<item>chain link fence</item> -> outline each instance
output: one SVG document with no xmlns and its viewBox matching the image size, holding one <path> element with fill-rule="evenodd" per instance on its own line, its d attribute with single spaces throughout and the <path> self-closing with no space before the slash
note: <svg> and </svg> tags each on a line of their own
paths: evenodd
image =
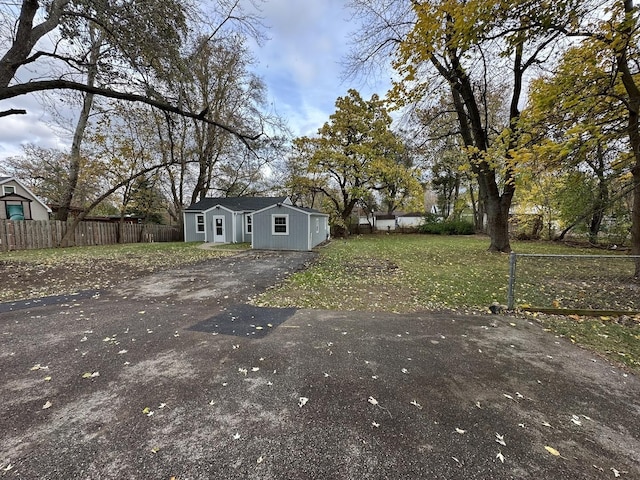
<svg viewBox="0 0 640 480">
<path fill-rule="evenodd" d="M 620 255 L 572 255 L 522 254 L 512 253 L 510 259 L 510 269 L 507 306 L 510 311 L 515 308 L 540 309 L 557 309 L 640 313 L 640 281 L 634 278 L 636 262 L 640 261 L 640 256 Z"/>
</svg>

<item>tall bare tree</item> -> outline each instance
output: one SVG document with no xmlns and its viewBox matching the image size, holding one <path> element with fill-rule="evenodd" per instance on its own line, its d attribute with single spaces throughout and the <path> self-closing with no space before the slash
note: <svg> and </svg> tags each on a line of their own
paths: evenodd
<svg viewBox="0 0 640 480">
<path fill-rule="evenodd" d="M 187 30 L 189 12 L 188 3 L 181 0 L 158 0 L 146 2 L 123 2 L 108 0 L 98 2 L 87 0 L 52 0 L 47 2 L 35 0 L 25 0 L 7 8 L 5 20 L 16 22 L 0 59 L 0 101 L 17 98 L 31 93 L 58 90 L 72 90 L 121 100 L 145 103 L 159 109 L 215 125 L 221 129 L 245 139 L 256 138 L 261 132 L 241 132 L 220 121 L 213 120 L 201 114 L 206 105 L 189 111 L 175 99 L 162 94 L 153 80 L 167 77 L 176 69 L 188 70 L 186 66 L 177 63 Z M 70 46 L 75 42 L 83 42 L 82 33 L 83 27 L 90 23 L 98 26 L 113 49 L 111 62 L 104 62 L 103 68 L 109 69 L 116 78 L 108 84 L 94 85 L 66 75 L 46 75 L 42 78 L 24 81 L 17 73 L 28 68 L 51 73 L 50 62 L 76 67 L 85 61 L 83 56 L 78 57 Z M 220 0 L 220 9 L 226 15 L 216 28 L 240 18 L 243 25 L 252 25 L 253 17 L 238 13 L 242 6 L 239 1 Z M 7 108 L 0 111 L 0 117 L 27 113 L 23 108 Z M 48 34 L 54 35 L 53 47 L 47 49 L 43 46 L 50 42 L 39 42 Z M 217 29 L 210 34 L 215 37 Z"/>
</svg>

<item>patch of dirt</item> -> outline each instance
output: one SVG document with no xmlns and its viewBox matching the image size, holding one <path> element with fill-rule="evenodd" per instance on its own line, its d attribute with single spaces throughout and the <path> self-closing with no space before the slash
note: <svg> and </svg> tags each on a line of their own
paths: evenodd
<svg viewBox="0 0 640 480">
<path fill-rule="evenodd" d="M 4 302 L 67 294 L 83 290 L 104 290 L 149 275 L 169 267 L 180 265 L 180 259 L 175 257 L 169 261 L 165 259 L 156 259 L 150 262 L 145 259 L 124 255 L 118 258 L 105 258 L 95 259 L 84 257 L 72 258 L 68 257 L 52 262 L 33 263 L 20 261 L 0 261 L 0 302 Z M 194 263 L 188 260 L 184 263 Z"/>
<path fill-rule="evenodd" d="M 388 274 L 389 275 L 397 273 L 400 267 L 393 261 L 385 259 L 368 259 L 366 263 L 354 262 L 349 264 L 346 268 L 354 274 L 363 277 L 374 275 Z"/>
</svg>

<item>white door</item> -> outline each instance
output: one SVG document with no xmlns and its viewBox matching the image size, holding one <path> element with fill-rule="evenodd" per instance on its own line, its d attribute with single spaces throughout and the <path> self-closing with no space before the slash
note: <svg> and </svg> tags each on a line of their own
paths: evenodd
<svg viewBox="0 0 640 480">
<path fill-rule="evenodd" d="M 212 216 L 213 224 L 213 243 L 225 243 L 225 237 L 224 233 L 225 223 L 225 216 Z"/>
</svg>

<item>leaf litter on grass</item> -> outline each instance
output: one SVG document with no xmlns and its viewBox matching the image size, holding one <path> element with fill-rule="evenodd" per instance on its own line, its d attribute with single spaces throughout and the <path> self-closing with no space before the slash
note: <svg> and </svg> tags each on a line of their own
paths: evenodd
<svg viewBox="0 0 640 480">
<path fill-rule="evenodd" d="M 0 302 L 16 301 L 23 299 L 75 293 L 80 290 L 106 289 L 127 281 L 167 268 L 172 268 L 232 254 L 232 250 L 228 252 L 202 249 L 193 244 L 179 242 L 167 243 L 133 244 L 47 249 L 4 252 L 1 264 L 7 275 L 0 276 Z"/>
<path fill-rule="evenodd" d="M 405 234 L 353 236 L 347 240 L 334 240 L 320 251 L 318 259 L 307 269 L 291 276 L 281 284 L 252 299 L 252 303 L 259 306 L 402 313 L 448 309 L 464 313 L 488 313 L 488 307 L 495 302 L 499 304 L 506 302 L 509 265 L 509 256 L 487 252 L 487 237 L 455 237 Z M 616 362 L 640 369 L 640 321 L 622 327 L 611 320 L 594 319 L 597 324 L 592 335 L 571 335 L 579 326 L 568 324 L 560 317 L 557 329 L 554 318 L 533 314 L 528 317 L 540 321 L 549 318 L 545 325 L 575 342 L 597 350 Z M 512 247 L 520 253 L 586 254 L 594 252 L 587 249 L 569 247 L 547 242 L 513 242 Z M 556 272 L 549 271 L 551 278 Z"/>
</svg>

